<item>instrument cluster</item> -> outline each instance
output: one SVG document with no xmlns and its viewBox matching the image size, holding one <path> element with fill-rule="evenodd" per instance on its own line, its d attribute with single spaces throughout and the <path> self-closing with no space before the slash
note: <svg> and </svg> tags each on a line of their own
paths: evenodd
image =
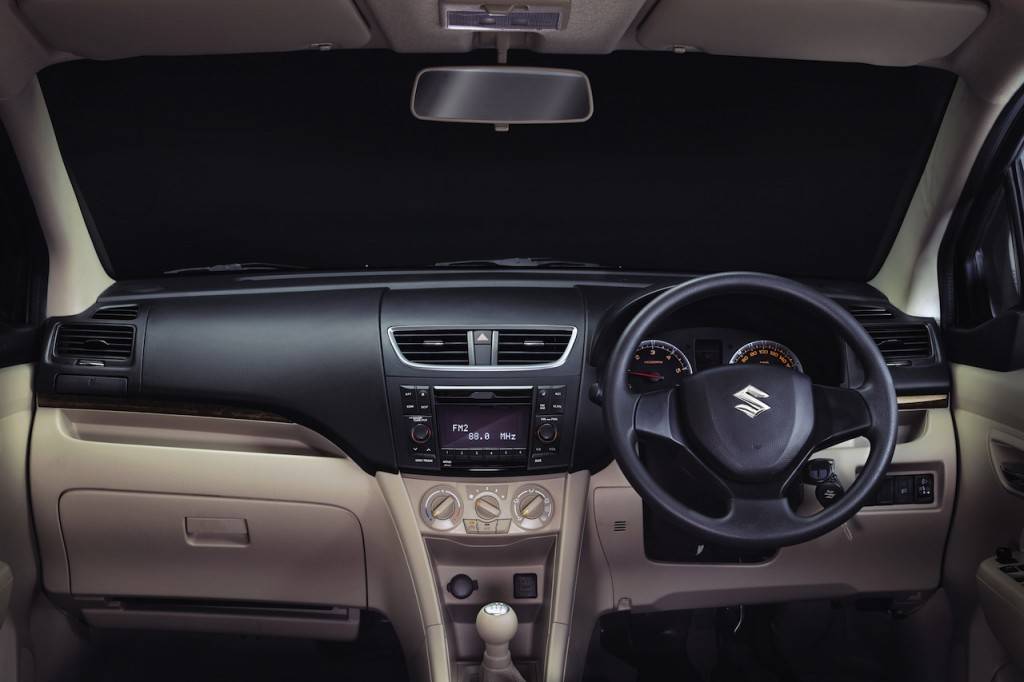
<svg viewBox="0 0 1024 682">
<path fill-rule="evenodd" d="M 783 367 L 794 371 L 805 372 L 804 362 L 785 342 L 772 338 L 765 338 L 755 332 L 733 329 L 704 328 L 698 329 L 670 330 L 657 334 L 641 343 L 635 351 L 627 372 L 628 385 L 633 392 L 638 393 L 662 389 L 677 383 L 687 376 L 700 371 L 727 364 L 757 364 Z"/>
</svg>

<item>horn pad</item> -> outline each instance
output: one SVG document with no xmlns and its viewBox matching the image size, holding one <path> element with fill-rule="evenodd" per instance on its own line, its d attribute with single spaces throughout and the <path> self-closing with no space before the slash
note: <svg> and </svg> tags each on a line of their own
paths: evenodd
<svg viewBox="0 0 1024 682">
<path fill-rule="evenodd" d="M 700 372 L 681 382 L 680 389 L 685 428 L 690 440 L 699 453 L 733 479 L 750 482 L 769 480 L 781 474 L 804 449 L 812 432 L 814 421 L 812 383 L 806 375 L 791 369 L 764 366 L 728 365 Z"/>
</svg>

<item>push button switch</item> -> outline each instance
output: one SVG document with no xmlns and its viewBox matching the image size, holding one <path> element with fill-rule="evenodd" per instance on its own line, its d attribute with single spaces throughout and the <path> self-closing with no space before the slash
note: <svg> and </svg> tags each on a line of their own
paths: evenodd
<svg viewBox="0 0 1024 682">
<path fill-rule="evenodd" d="M 894 485 L 893 494 L 895 504 L 908 504 L 913 502 L 915 493 L 914 486 L 914 476 L 899 476 L 894 478 Z"/>
<path fill-rule="evenodd" d="M 914 499 L 916 503 L 932 503 L 934 500 L 934 489 L 933 476 L 929 474 L 915 476 L 915 495 Z"/>
</svg>

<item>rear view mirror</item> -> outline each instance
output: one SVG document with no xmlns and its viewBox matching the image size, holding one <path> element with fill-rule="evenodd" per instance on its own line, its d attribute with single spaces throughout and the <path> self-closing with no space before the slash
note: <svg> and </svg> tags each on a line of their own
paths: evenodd
<svg viewBox="0 0 1024 682">
<path fill-rule="evenodd" d="M 543 68 L 488 66 L 484 67 L 442 67 L 425 69 L 418 74 L 413 88 L 411 108 L 414 116 L 422 120 L 446 122 L 491 124 L 503 130 L 510 124 L 543 124 L 584 122 L 593 114 L 593 102 L 589 79 L 581 71 Z"/>
</svg>

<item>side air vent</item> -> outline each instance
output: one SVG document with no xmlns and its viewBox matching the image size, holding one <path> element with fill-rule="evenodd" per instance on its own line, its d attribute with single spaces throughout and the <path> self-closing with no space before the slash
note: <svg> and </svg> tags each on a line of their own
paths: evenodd
<svg viewBox="0 0 1024 682">
<path fill-rule="evenodd" d="M 121 305 L 119 306 L 109 306 L 101 308 L 93 314 L 92 318 L 98 320 L 109 320 L 126 321 L 135 320 L 138 315 L 138 305 Z"/>
<path fill-rule="evenodd" d="M 910 324 L 906 325 L 865 325 L 865 329 L 875 342 L 888 365 L 900 365 L 909 364 L 911 360 L 932 358 L 934 352 L 928 327 L 922 324 Z"/>
<path fill-rule="evenodd" d="M 54 347 L 54 355 L 63 358 L 72 358 L 114 360 L 127 360 L 132 357 L 135 337 L 135 327 L 127 325 L 85 324 L 71 323 L 73 324 L 61 324 L 57 331 Z"/>
<path fill-rule="evenodd" d="M 624 520 L 618 520 L 613 522 L 612 527 L 612 531 L 615 533 L 620 533 L 628 531 L 628 522 Z"/>
<path fill-rule="evenodd" d="M 854 304 L 850 303 L 843 306 L 854 318 L 863 323 L 893 319 L 894 313 L 883 306 L 867 304 Z"/>
<path fill-rule="evenodd" d="M 496 331 L 497 343 L 497 365 L 538 365 L 558 362 L 563 358 L 573 338 L 574 332 L 570 329 L 509 329 Z"/>
<path fill-rule="evenodd" d="M 398 352 L 407 362 L 428 365 L 469 365 L 469 332 L 464 329 L 432 329 L 400 330 L 396 329 L 391 332 Z"/>
</svg>

